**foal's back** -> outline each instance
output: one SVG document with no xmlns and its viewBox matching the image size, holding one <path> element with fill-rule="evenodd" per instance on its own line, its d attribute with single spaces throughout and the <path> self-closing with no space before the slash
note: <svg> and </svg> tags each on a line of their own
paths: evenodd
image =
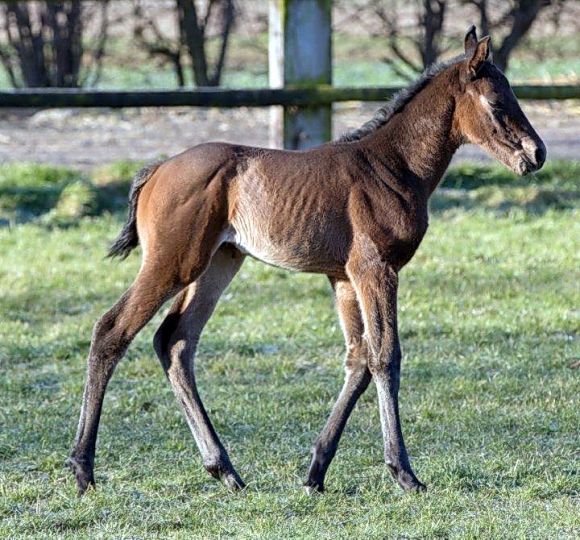
<svg viewBox="0 0 580 540">
<path fill-rule="evenodd" d="M 209 226 L 220 229 L 214 243 L 233 243 L 243 252 L 267 263 L 295 270 L 343 276 L 351 238 L 351 228 L 347 218 L 350 192 L 354 181 L 353 171 L 348 168 L 349 155 L 354 154 L 352 144 L 327 145 L 308 151 L 298 152 L 274 150 L 219 143 L 210 143 L 197 146 L 163 163 L 142 190 L 138 205 L 139 237 L 146 243 L 151 234 L 159 234 L 159 215 L 164 216 L 169 236 L 176 235 L 172 223 L 179 221 L 181 229 L 186 221 L 185 231 L 199 233 L 200 228 Z M 181 242 L 187 242 L 187 232 L 178 235 Z M 153 214 L 156 224 L 148 232 Z"/>
</svg>

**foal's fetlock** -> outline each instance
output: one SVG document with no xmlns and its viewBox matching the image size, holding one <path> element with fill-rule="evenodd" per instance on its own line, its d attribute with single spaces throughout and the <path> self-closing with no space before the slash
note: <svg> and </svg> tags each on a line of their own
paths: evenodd
<svg viewBox="0 0 580 540">
<path fill-rule="evenodd" d="M 93 466 L 86 460 L 77 458 L 73 455 L 66 460 L 66 464 L 74 474 L 76 480 L 79 496 L 82 496 L 90 486 L 94 487 L 95 483 L 93 470 Z"/>
<path fill-rule="evenodd" d="M 391 475 L 397 482 L 402 489 L 406 491 L 417 492 L 423 492 L 427 490 L 426 485 L 419 481 L 411 469 L 407 470 L 391 463 L 387 463 L 387 466 Z"/>
<path fill-rule="evenodd" d="M 209 461 L 204 462 L 204 467 L 211 476 L 221 481 L 228 490 L 233 491 L 238 491 L 246 488 L 245 484 L 241 478 L 237 473 L 229 461 L 225 461 L 220 459 Z"/>
</svg>

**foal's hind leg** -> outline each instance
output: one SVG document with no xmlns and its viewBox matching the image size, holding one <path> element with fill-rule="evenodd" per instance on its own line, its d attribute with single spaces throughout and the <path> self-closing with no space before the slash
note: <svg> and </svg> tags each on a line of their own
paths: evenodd
<svg viewBox="0 0 580 540">
<path fill-rule="evenodd" d="M 313 456 L 305 486 L 308 492 L 324 490 L 324 478 L 328 468 L 336 452 L 341 435 L 348 419 L 358 399 L 362 395 L 369 385 L 371 378 L 367 365 L 367 347 L 363 337 L 364 328 L 355 291 L 349 281 L 334 281 L 333 286 L 336 297 L 336 305 L 346 342 L 347 352 L 345 363 L 346 375 L 344 385 L 329 417 L 313 448 Z"/>
<path fill-rule="evenodd" d="M 194 372 L 194 356 L 199 338 L 221 295 L 241 266 L 244 256 L 232 246 L 225 245 L 216 252 L 209 267 L 201 277 L 181 293 L 176 299 L 168 315 L 155 335 L 154 346 L 175 394 L 183 409 L 185 417 L 201 453 L 205 469 L 214 477 L 219 479 L 230 489 L 234 490 L 243 488 L 244 484 L 232 465 L 227 453 L 213 427 L 197 391 Z"/>
<path fill-rule="evenodd" d="M 68 462 L 75 475 L 80 494 L 84 493 L 89 485 L 94 485 L 93 470 L 97 433 L 103 400 L 107 385 L 117 364 L 124 354 L 131 341 L 156 312 L 164 302 L 180 288 L 177 281 L 172 274 L 145 264 L 132 286 L 126 291 L 115 305 L 99 319 L 94 328 L 88 360 L 88 367 L 82 406 L 74 448 Z"/>
</svg>

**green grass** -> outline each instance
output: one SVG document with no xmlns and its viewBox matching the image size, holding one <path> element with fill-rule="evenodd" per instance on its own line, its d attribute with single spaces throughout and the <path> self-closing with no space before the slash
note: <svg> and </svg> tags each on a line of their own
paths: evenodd
<svg viewBox="0 0 580 540">
<path fill-rule="evenodd" d="M 32 163 L 8 163 L 0 166 L 0 223 L 19 223 L 32 220 L 50 225 L 68 225 L 76 223 L 81 217 L 92 216 L 125 208 L 127 203 L 127 197 L 132 177 L 143 164 L 142 162 L 120 161 L 96 168 L 89 176 L 73 169 Z"/>
<path fill-rule="evenodd" d="M 248 488 L 241 494 L 231 494 L 208 476 L 151 347 L 152 334 L 163 318 L 160 313 L 136 339 L 112 380 L 105 403 L 97 455 L 97 490 L 78 500 L 72 476 L 62 467 L 74 437 L 84 379 L 85 359 L 93 323 L 123 292 L 139 268 L 138 254 L 121 263 L 103 258 L 107 245 L 117 233 L 124 215 L 106 213 L 82 218 L 75 227 L 47 226 L 41 219 L 0 229 L 0 492 L 0 537 L 206 538 L 213 537 L 288 538 L 577 538 L 580 533 L 578 461 L 578 370 L 572 367 L 580 356 L 578 341 L 579 274 L 577 190 L 578 164 L 556 163 L 529 181 L 504 176 L 500 168 L 464 166 L 449 173 L 445 189 L 433 201 L 432 225 L 417 255 L 401 275 L 400 322 L 404 359 L 401 404 L 407 442 L 417 474 L 430 486 L 426 495 L 404 494 L 393 484 L 382 462 L 382 446 L 375 391 L 371 387 L 354 412 L 327 478 L 327 494 L 310 498 L 301 491 L 311 445 L 324 422 L 341 385 L 343 345 L 326 280 L 320 276 L 291 274 L 248 260 L 221 302 L 201 341 L 197 365 L 199 388 L 216 426 Z M 547 198 L 533 207 L 516 203 L 532 191 L 558 187 L 569 195 L 564 206 Z M 95 185 L 108 185 L 131 173 L 131 164 L 119 164 L 85 179 Z M 508 208 L 474 196 L 490 187 L 502 191 Z"/>
</svg>

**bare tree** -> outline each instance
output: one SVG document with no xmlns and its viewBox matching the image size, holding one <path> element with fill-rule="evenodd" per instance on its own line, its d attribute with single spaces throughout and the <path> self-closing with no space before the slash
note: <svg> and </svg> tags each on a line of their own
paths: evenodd
<svg viewBox="0 0 580 540">
<path fill-rule="evenodd" d="M 483 35 L 487 35 L 493 32 L 495 37 L 502 29 L 506 28 L 504 36 L 494 48 L 494 63 L 503 70 L 507 68 L 511 54 L 531 28 L 541 11 L 551 5 L 555 6 L 556 12 L 562 9 L 563 0 L 552 2 L 548 0 L 464 0 L 465 3 L 475 6 L 479 14 L 479 26 Z"/>
<path fill-rule="evenodd" d="M 165 35 L 161 30 L 155 18 L 146 14 L 140 0 L 136 0 L 133 9 L 134 20 L 133 37 L 147 52 L 149 56 L 158 60 L 162 63 L 169 62 L 173 67 L 179 88 L 185 86 L 185 79 L 183 61 L 183 41 L 180 33 L 176 39 Z"/>
<path fill-rule="evenodd" d="M 76 87 L 96 83 L 100 75 L 107 37 L 108 21 L 107 14 L 108 0 L 104 0 L 89 8 L 79 0 L 32 2 L 17 2 L 4 0 L 0 6 L 0 19 L 5 42 L 0 45 L 0 61 L 13 87 Z M 100 24 L 94 46 L 89 50 L 85 50 L 84 33 L 87 20 L 95 18 L 95 10 L 100 11 Z"/>
<path fill-rule="evenodd" d="M 401 7 L 398 1 L 371 0 L 371 3 L 374 13 L 383 24 L 383 32 L 386 36 L 390 54 L 384 59 L 397 74 L 407 79 L 412 78 L 427 66 L 437 61 L 440 56 L 445 50 L 442 43 L 444 34 L 444 26 L 448 3 L 444 0 L 421 0 L 415 2 L 414 16 L 410 22 L 406 24 L 402 22 Z"/>
<path fill-rule="evenodd" d="M 235 0 L 207 0 L 203 2 L 192 0 L 175 0 L 175 15 L 179 34 L 173 38 L 163 34 L 153 17 L 147 15 L 142 8 L 141 3 L 137 0 L 135 7 L 136 22 L 134 32 L 134 36 L 150 55 L 170 62 L 174 69 L 179 86 L 185 86 L 184 65 L 184 58 L 188 57 L 191 63 L 193 78 L 196 86 L 219 86 L 225 64 L 227 48 L 236 17 Z M 216 59 L 212 62 L 208 53 L 208 42 L 214 38 L 218 40 L 218 49 Z"/>
<path fill-rule="evenodd" d="M 550 6 L 556 17 L 566 0 L 419 0 L 402 2 L 395 0 L 369 0 L 369 5 L 382 24 L 382 35 L 386 36 L 389 55 L 384 59 L 398 75 L 408 79 L 412 78 L 431 64 L 437 61 L 446 50 L 444 37 L 449 37 L 445 28 L 446 16 L 461 6 L 474 6 L 479 18 L 478 30 L 481 35 L 494 34 L 494 62 L 504 71 L 507 67 L 512 53 L 529 31 L 541 12 Z"/>
</svg>

